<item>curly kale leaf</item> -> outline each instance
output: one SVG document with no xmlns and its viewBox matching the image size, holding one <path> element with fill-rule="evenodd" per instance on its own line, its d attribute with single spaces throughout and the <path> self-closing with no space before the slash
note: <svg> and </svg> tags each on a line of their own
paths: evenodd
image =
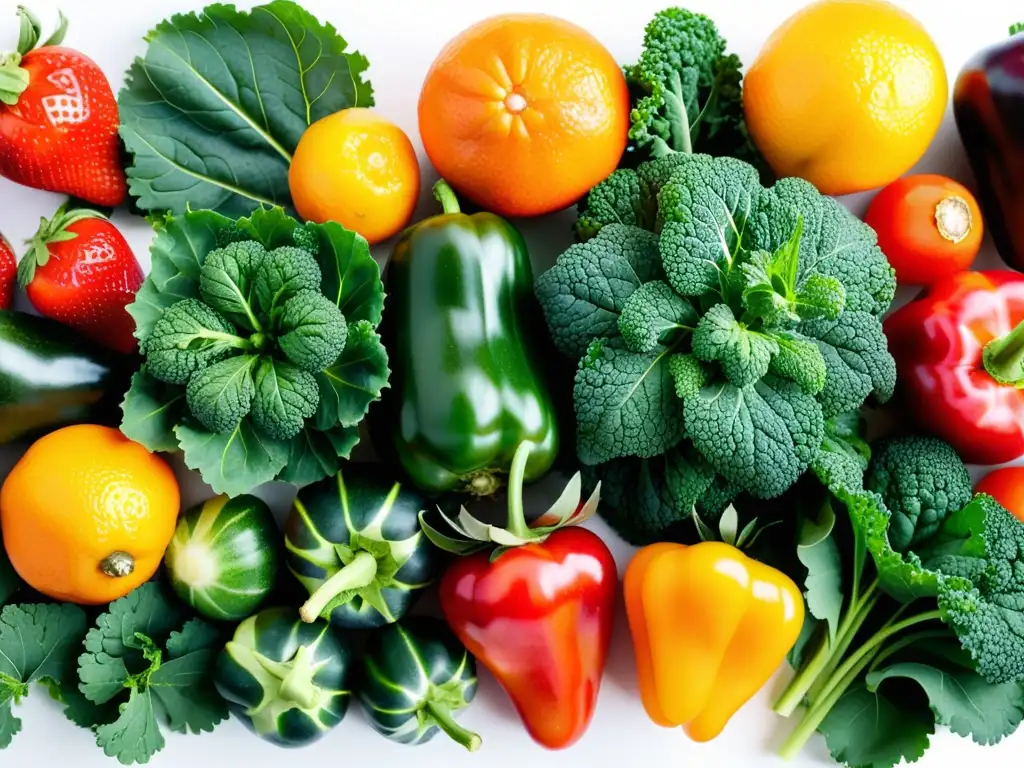
<svg viewBox="0 0 1024 768">
<path fill-rule="evenodd" d="M 819 451 L 824 435 L 824 420 L 819 404 L 794 383 L 769 375 L 752 385 L 742 388 L 725 381 L 714 381 L 684 403 L 686 429 L 695 446 L 726 479 L 758 498 L 773 498 L 787 490 L 807 468 Z"/>
<path fill-rule="evenodd" d="M 824 387 L 827 376 L 826 364 L 820 350 L 814 342 L 793 331 L 775 330 L 770 334 L 778 349 L 771 359 L 769 371 L 795 382 L 808 394 L 818 395 Z"/>
<path fill-rule="evenodd" d="M 535 291 L 556 347 L 567 356 L 577 358 L 584 354 L 593 339 L 618 333 L 619 318 L 627 300 L 640 285 L 661 277 L 657 237 L 652 233 L 628 226 L 615 224 L 604 227 L 598 236 L 588 242 L 574 245 L 561 255 L 553 266 L 536 279 Z"/>
<path fill-rule="evenodd" d="M 857 411 L 829 418 L 825 424 L 825 436 L 823 440 L 821 450 L 812 463 L 812 469 L 824 486 L 834 492 L 841 488 L 851 491 L 862 490 L 864 481 L 864 476 L 871 458 L 871 448 L 862 437 L 863 427 L 863 419 Z"/>
<path fill-rule="evenodd" d="M 615 458 L 632 455 L 643 457 L 656 456 L 674 447 L 684 436 L 682 403 L 676 395 L 669 363 L 673 350 L 667 346 L 646 354 L 630 352 L 620 339 L 600 339 L 593 342 L 580 363 L 575 381 L 574 394 L 577 419 L 577 453 L 583 464 L 598 464 Z"/>
<path fill-rule="evenodd" d="M 268 318 L 275 318 L 283 304 L 301 291 L 307 290 L 319 292 L 321 285 L 321 269 L 313 253 L 306 249 L 298 247 L 283 246 L 269 252 L 261 262 L 255 276 L 254 289 L 259 306 Z M 301 232 L 308 234 L 305 229 L 295 229 L 296 233 Z"/>
<path fill-rule="evenodd" d="M 200 271 L 199 288 L 203 301 L 216 311 L 223 313 L 235 323 L 251 332 L 262 330 L 263 325 L 258 318 L 259 311 L 254 302 L 254 288 L 257 273 L 267 253 L 259 242 L 249 241 L 235 242 L 207 253 Z"/>
<path fill-rule="evenodd" d="M 263 357 L 256 366 L 253 378 L 255 390 L 251 413 L 252 420 L 256 427 L 272 438 L 279 439 L 290 439 L 302 431 L 305 420 L 312 417 L 316 412 L 319 401 L 319 392 L 316 378 L 312 374 L 286 362 Z"/>
<path fill-rule="evenodd" d="M 230 358 L 205 368 L 190 380 L 186 389 L 186 399 L 190 412 L 205 427 L 215 433 L 225 433 L 233 430 L 250 411 L 255 392 L 252 372 L 259 358 L 252 355 L 243 355 Z"/>
<path fill-rule="evenodd" d="M 671 344 L 680 332 L 691 331 L 699 316 L 692 304 L 675 293 L 667 283 L 659 280 L 643 284 L 633 292 L 624 304 L 618 323 L 619 331 L 627 347 L 632 351 L 645 353 L 654 351 L 660 344 Z"/>
<path fill-rule="evenodd" d="M 168 384 L 185 385 L 196 372 L 234 353 L 239 353 L 249 347 L 248 340 L 240 337 L 233 326 L 216 311 L 197 299 L 184 299 L 167 308 L 153 327 L 143 346 L 147 359 L 147 368 L 150 375 Z"/>
<path fill-rule="evenodd" d="M 320 372 L 335 362 L 345 348 L 348 327 L 344 317 L 337 305 L 321 293 L 310 290 L 302 290 L 283 303 L 279 322 L 277 342 L 281 350 L 291 363 L 310 373 Z"/>
<path fill-rule="evenodd" d="M 701 362 L 693 355 L 677 353 L 672 355 L 668 361 L 669 371 L 673 380 L 676 394 L 682 401 L 695 396 L 708 381 L 708 374 Z"/>
<path fill-rule="evenodd" d="M 757 331 L 751 330 L 737 320 L 728 304 L 719 304 L 710 308 L 698 323 L 692 338 L 693 355 L 704 362 L 719 362 L 727 380 L 738 387 L 751 385 L 763 377 L 768 371 L 772 357 L 778 353 L 780 347 L 773 338 Z"/>
</svg>

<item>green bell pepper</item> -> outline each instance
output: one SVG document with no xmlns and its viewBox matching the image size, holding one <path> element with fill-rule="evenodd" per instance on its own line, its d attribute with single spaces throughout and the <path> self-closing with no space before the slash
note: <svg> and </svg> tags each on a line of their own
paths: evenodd
<svg viewBox="0 0 1024 768">
<path fill-rule="evenodd" d="M 304 621 L 312 621 L 321 616 L 344 628 L 375 628 L 401 618 L 411 606 L 417 591 L 433 582 L 439 574 L 443 555 L 421 531 L 417 514 L 429 506 L 420 495 L 393 480 L 381 465 L 345 463 L 337 475 L 301 489 L 285 523 L 286 565 L 311 594 L 299 612 Z"/>
<path fill-rule="evenodd" d="M 429 741 L 440 731 L 471 751 L 478 749 L 482 738 L 455 722 L 453 713 L 469 706 L 477 691 L 476 662 L 441 620 L 417 616 L 389 626 L 372 635 L 364 651 L 358 694 L 371 725 L 387 738 L 404 744 L 417 745 Z"/>
<path fill-rule="evenodd" d="M 217 659 L 214 674 L 215 687 L 231 709 L 257 736 L 280 746 L 301 746 L 309 744 L 340 723 L 347 711 L 351 694 L 346 685 L 352 661 L 352 652 L 347 642 L 335 634 L 326 621 L 304 623 L 291 608 L 272 608 L 264 610 L 242 622 Z"/>
<path fill-rule="evenodd" d="M 171 584 L 180 598 L 203 616 L 215 620 L 238 621 L 252 614 L 274 587 L 281 560 L 280 535 L 273 514 L 263 501 L 251 495 L 243 495 L 233 499 L 223 496 L 212 498 L 181 516 L 165 555 L 165 562 Z"/>
<path fill-rule="evenodd" d="M 434 191 L 445 212 L 407 229 L 396 244 L 384 272 L 387 295 L 382 333 L 393 371 L 381 408 L 387 423 L 378 429 L 379 449 L 394 456 L 418 487 L 432 495 L 453 491 L 490 495 L 500 487 L 518 446 L 527 439 L 537 446 L 526 469 L 526 481 L 538 479 L 551 468 L 559 448 L 557 418 L 537 354 L 545 338 L 532 327 L 539 315 L 533 291 L 533 275 L 526 243 L 514 225 L 491 213 L 463 214 L 451 189 L 441 180 Z"/>
</svg>

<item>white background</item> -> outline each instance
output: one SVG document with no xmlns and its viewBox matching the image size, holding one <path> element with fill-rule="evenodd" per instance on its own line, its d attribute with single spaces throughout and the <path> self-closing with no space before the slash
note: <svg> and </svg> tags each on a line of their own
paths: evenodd
<svg viewBox="0 0 1024 768">
<path fill-rule="evenodd" d="M 481 692 L 461 721 L 484 736 L 483 750 L 472 755 L 441 737 L 416 749 L 388 742 L 365 725 L 355 703 L 343 723 L 314 746 L 292 755 L 251 736 L 238 721 L 228 721 L 213 734 L 187 737 L 168 735 L 166 749 L 151 761 L 156 768 L 183 765 L 204 768 L 227 765 L 268 768 L 290 759 L 327 766 L 400 764 L 406 760 L 424 768 L 588 765 L 630 767 L 646 764 L 705 768 L 781 764 L 773 753 L 793 725 L 771 713 L 770 703 L 789 671 L 782 673 L 734 718 L 719 740 L 703 745 L 693 744 L 679 729 L 661 729 L 648 722 L 638 698 L 628 632 L 621 607 L 597 711 L 588 733 L 569 751 L 547 752 L 530 741 L 504 694 L 484 671 L 481 675 Z M 495 13 L 517 10 L 552 13 L 584 25 L 623 63 L 635 62 L 646 21 L 669 0 L 306 0 L 302 4 L 321 19 L 332 22 L 349 43 L 368 57 L 378 110 L 405 129 L 418 149 L 425 172 L 419 217 L 433 212 L 428 190 L 434 177 L 420 147 L 416 125 L 416 104 L 424 73 L 443 44 L 471 23 Z M 131 59 L 144 51 L 143 35 L 161 19 L 174 13 L 200 9 L 203 0 L 63 0 L 59 4 L 72 21 L 66 43 L 85 52 L 101 65 L 117 91 Z M 1024 16 L 1021 4 L 1000 0 L 975 0 L 968 2 L 906 0 L 899 2 L 924 23 L 944 55 L 951 86 L 963 62 L 981 48 L 1005 36 L 1009 25 Z M 116 765 L 94 746 L 91 734 L 67 723 L 42 691 L 35 691 L 18 711 L 25 725 L 11 747 L 0 755 L 0 765 L 63 765 L 87 768 Z M 768 34 L 802 4 L 801 0 L 689 0 L 686 7 L 711 14 L 743 62 L 751 62 Z M 52 215 L 61 197 L 20 187 L 0 179 L 0 229 L 17 248 L 35 230 L 39 217 Z M 923 768 L 954 767 L 981 760 L 990 768 L 1021 764 L 1024 734 L 984 751 L 967 741 L 942 732 L 919 765 Z M 570 241 L 571 211 L 523 223 L 537 268 L 545 267 Z M 972 184 L 951 114 L 946 119 L 937 139 L 916 170 L 943 173 Z M 142 220 L 120 212 L 115 219 L 131 242 L 142 265 L 148 268 L 149 229 Z M 0 0 L 0 51 L 14 49 L 16 41 L 15 0 Z M 817 735 L 795 764 L 802 767 L 832 763 Z M 610 543 L 622 571 L 632 552 L 597 520 L 591 524 Z M 208 488 L 179 469 L 187 504 L 212 495 Z M 260 490 L 280 516 L 287 510 L 291 493 L 278 485 Z M 29 0 L 32 8 L 50 25 L 56 19 L 57 1 Z M 15 450 L 0 450 L 0 479 L 17 458 Z M 1002 267 L 988 243 L 976 266 Z M 846 201 L 861 214 L 870 193 Z M 376 254 L 386 258 L 386 243 Z"/>
</svg>

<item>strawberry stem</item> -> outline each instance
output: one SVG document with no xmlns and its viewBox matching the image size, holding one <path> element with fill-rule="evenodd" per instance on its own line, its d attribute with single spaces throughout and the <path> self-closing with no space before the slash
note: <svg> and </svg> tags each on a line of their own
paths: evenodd
<svg viewBox="0 0 1024 768">
<path fill-rule="evenodd" d="M 42 218 L 37 232 L 28 242 L 30 247 L 28 252 L 18 265 L 18 281 L 22 290 L 34 279 L 36 268 L 47 265 L 50 257 L 49 245 L 53 243 L 64 242 L 74 239 L 78 235 L 69 229 L 73 224 L 90 219 L 107 219 L 105 215 L 99 211 L 89 208 L 70 208 L 66 203 L 59 208 L 51 219 Z"/>
<path fill-rule="evenodd" d="M 61 45 L 66 35 L 69 23 L 67 17 L 60 11 L 57 29 L 40 47 L 39 42 L 42 35 L 42 25 L 38 17 L 25 7 L 19 5 L 17 11 L 20 23 L 19 37 L 17 51 L 23 56 L 35 48 Z"/>
<path fill-rule="evenodd" d="M 29 82 L 29 73 L 20 66 L 22 56 L 18 53 L 10 53 L 0 56 L 0 102 L 9 106 L 15 106 L 22 93 L 27 89 Z"/>
</svg>

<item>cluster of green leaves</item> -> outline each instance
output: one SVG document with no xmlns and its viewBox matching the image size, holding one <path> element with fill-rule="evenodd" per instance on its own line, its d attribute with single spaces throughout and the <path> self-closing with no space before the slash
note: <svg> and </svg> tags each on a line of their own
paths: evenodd
<svg viewBox="0 0 1024 768">
<path fill-rule="evenodd" d="M 77 725 L 94 731 L 99 748 L 125 765 L 146 762 L 165 745 L 159 724 L 179 733 L 208 732 L 228 717 L 227 707 L 212 685 L 213 662 L 223 640 L 215 629 L 190 616 L 182 604 L 168 597 L 160 585 L 150 582 L 111 604 L 90 629 L 85 611 L 71 604 L 42 604 L 6 605 L 0 613 L 0 749 L 7 747 L 22 726 L 12 709 L 36 682 L 64 705 L 65 716 Z"/>
<path fill-rule="evenodd" d="M 334 474 L 359 440 L 358 425 L 386 385 L 389 374 L 387 355 L 377 333 L 383 306 L 383 289 L 378 268 L 364 239 L 334 223 L 301 225 L 278 208 L 260 210 L 236 222 L 210 211 L 191 212 L 160 221 L 152 251 L 152 270 L 129 309 L 136 321 L 140 348 L 146 358 L 123 402 L 122 432 L 152 451 L 183 450 L 188 467 L 198 470 L 216 492 L 235 496 L 273 479 L 304 485 Z"/>
<path fill-rule="evenodd" d="M 804 632 L 790 659 L 799 671 L 774 708 L 787 716 L 803 703 L 807 711 L 782 750 L 787 757 L 796 754 L 816 729 L 822 733 L 834 758 L 852 768 L 886 768 L 922 757 L 938 724 L 983 745 L 996 743 L 1016 730 L 1024 718 L 1024 525 L 989 496 L 979 495 L 953 510 L 949 500 L 963 496 L 964 464 L 954 465 L 943 446 L 913 438 L 881 447 L 867 479 L 903 510 L 892 513 L 880 494 L 834 485 L 834 495 L 816 520 L 805 523 L 799 555 L 808 572 L 804 582 L 808 616 Z"/>
<path fill-rule="evenodd" d="M 158 24 L 147 36 L 146 56 L 134 60 L 118 98 L 122 137 L 132 158 L 127 170 L 130 191 L 141 210 L 184 214 L 189 210 L 208 209 L 233 217 L 245 215 L 264 205 L 292 207 L 287 172 L 302 133 L 315 121 L 346 108 L 374 106 L 372 89 L 364 75 L 369 63 L 361 54 L 349 50 L 346 42 L 330 24 L 324 24 L 291 0 L 278 0 L 244 11 L 227 4 L 209 5 L 198 13 L 178 14 Z"/>
<path fill-rule="evenodd" d="M 718 156 L 730 156 L 757 163 L 759 156 L 748 134 L 743 115 L 741 92 L 741 63 L 737 55 L 726 53 L 726 42 L 710 17 L 681 8 L 673 7 L 657 12 L 646 28 L 642 52 L 637 63 L 624 68 L 632 99 L 630 137 L 630 153 L 641 158 L 662 157 L 672 154 L 700 152 Z"/>
<path fill-rule="evenodd" d="M 623 537 L 637 544 L 656 540 L 711 489 L 726 500 L 742 491 L 760 499 L 784 493 L 809 466 L 825 477 L 862 475 L 866 465 L 865 449 L 851 426 L 865 398 L 889 399 L 895 386 L 895 363 L 888 352 L 880 318 L 895 296 L 895 277 L 870 228 L 805 181 L 793 177 L 762 188 L 756 169 L 740 160 L 679 153 L 645 163 L 635 170 L 620 169 L 591 191 L 580 212 L 582 242 L 573 245 L 537 280 L 536 291 L 557 349 L 580 360 L 575 382 L 578 457 L 602 483 L 605 514 Z"/>
</svg>

